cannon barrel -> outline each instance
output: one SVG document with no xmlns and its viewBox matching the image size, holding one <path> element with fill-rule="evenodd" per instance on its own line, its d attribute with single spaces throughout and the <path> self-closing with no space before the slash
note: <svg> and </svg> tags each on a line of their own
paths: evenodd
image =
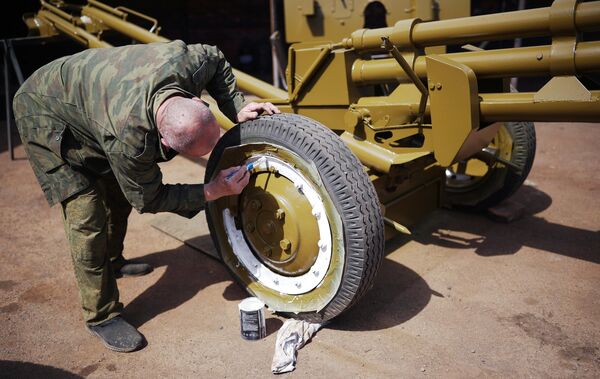
<svg viewBox="0 0 600 379">
<path fill-rule="evenodd" d="M 551 70 L 551 45 L 539 46 L 446 54 L 441 55 L 471 68 L 479 78 L 490 78 L 547 75 L 570 75 L 569 71 Z M 408 81 L 408 76 L 393 58 L 370 60 L 357 59 L 352 67 L 352 80 L 358 84 L 374 84 L 386 82 L 393 80 Z M 576 72 L 581 73 L 600 71 L 599 59 L 600 55 L 600 42 L 594 41 L 592 42 L 580 42 L 573 52 Z M 413 67 L 416 74 L 420 77 L 425 78 L 427 74 L 425 57 L 421 56 L 416 58 Z"/>
<path fill-rule="evenodd" d="M 569 27 L 581 32 L 600 30 L 600 1 L 576 4 L 573 0 L 573 14 L 569 16 L 561 2 L 555 2 L 557 6 L 487 15 L 460 18 L 422 23 L 417 19 L 399 21 L 392 27 L 373 29 L 361 29 L 356 31 L 342 42 L 344 47 L 360 50 L 376 50 L 381 49 L 381 37 L 388 36 L 391 42 L 399 48 L 421 48 L 429 46 L 470 43 L 487 40 L 505 40 L 520 37 L 533 37 L 550 35 Z M 571 22 L 570 26 L 564 24 Z"/>
</svg>

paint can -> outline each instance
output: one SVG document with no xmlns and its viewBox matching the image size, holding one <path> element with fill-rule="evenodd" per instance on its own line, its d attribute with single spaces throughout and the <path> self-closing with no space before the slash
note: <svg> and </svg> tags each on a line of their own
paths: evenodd
<svg viewBox="0 0 600 379">
<path fill-rule="evenodd" d="M 240 313 L 241 336 L 247 340 L 258 340 L 264 338 L 266 335 L 265 312 L 265 304 L 259 299 L 255 297 L 250 297 L 245 299 L 238 305 Z"/>
</svg>

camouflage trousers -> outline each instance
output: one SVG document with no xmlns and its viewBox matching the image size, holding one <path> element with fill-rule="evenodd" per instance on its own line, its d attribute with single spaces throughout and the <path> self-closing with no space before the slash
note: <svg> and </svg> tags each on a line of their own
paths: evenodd
<svg viewBox="0 0 600 379">
<path fill-rule="evenodd" d="M 123 195 L 113 174 L 104 176 L 92 181 L 90 187 L 62 202 L 62 211 L 65 230 L 70 248 L 76 279 L 78 284 L 84 319 L 89 325 L 96 325 L 114 317 L 121 313 L 123 306 L 119 301 L 119 296 L 114 269 L 123 264 L 123 243 L 127 226 L 127 220 L 132 208 Z"/>
</svg>

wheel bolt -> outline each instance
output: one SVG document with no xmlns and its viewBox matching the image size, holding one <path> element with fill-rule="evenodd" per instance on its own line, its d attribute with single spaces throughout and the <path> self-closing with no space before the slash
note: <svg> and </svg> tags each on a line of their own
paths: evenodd
<svg viewBox="0 0 600 379">
<path fill-rule="evenodd" d="M 250 203 L 250 208 L 255 211 L 260 209 L 262 205 L 259 200 L 252 200 Z"/>
<path fill-rule="evenodd" d="M 265 246 L 262 250 L 263 256 L 271 257 L 272 253 L 272 251 L 271 247 L 267 246 Z"/>
<path fill-rule="evenodd" d="M 255 224 L 251 222 L 249 222 L 248 224 L 247 222 L 246 229 L 249 233 L 253 233 L 256 229 Z"/>
<path fill-rule="evenodd" d="M 291 243 L 288 239 L 284 239 L 280 241 L 280 245 L 281 249 L 285 252 L 289 252 L 291 249 Z"/>
<path fill-rule="evenodd" d="M 269 235 L 273 233 L 275 229 L 275 226 L 273 222 L 271 221 L 269 221 L 265 223 L 263 228 L 262 229 L 263 233 Z"/>
<path fill-rule="evenodd" d="M 282 209 L 280 208 L 276 210 L 275 217 L 278 220 L 283 220 L 285 217 L 285 211 Z"/>
</svg>

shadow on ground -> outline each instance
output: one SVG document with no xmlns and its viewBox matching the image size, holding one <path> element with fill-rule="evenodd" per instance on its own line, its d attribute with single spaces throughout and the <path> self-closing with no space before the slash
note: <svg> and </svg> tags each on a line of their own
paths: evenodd
<svg viewBox="0 0 600 379">
<path fill-rule="evenodd" d="M 138 328 L 158 315 L 175 308 L 189 300 L 203 289 L 213 284 L 225 281 L 230 281 L 231 277 L 225 268 L 216 261 L 198 253 L 198 251 L 183 245 L 175 249 L 158 252 L 144 256 L 140 260 L 149 263 L 155 268 L 166 267 L 165 271 L 160 278 L 126 306 L 125 313 L 129 321 Z M 235 283 L 231 283 L 225 290 L 223 295 L 226 300 L 241 300 L 247 296 L 244 290 Z"/>
<path fill-rule="evenodd" d="M 12 361 L 0 360 L 0 378 L 34 378 L 57 379 L 74 379 L 83 378 L 81 376 L 59 368 L 28 362 Z"/>
<path fill-rule="evenodd" d="M 420 227 L 413 239 L 425 245 L 431 244 L 448 248 L 465 249 L 474 249 L 477 254 L 483 256 L 489 256 L 508 255 L 516 253 L 524 246 L 547 252 L 584 260 L 595 263 L 600 263 L 600 231 L 588 230 L 550 222 L 537 214 L 548 208 L 552 203 L 552 197 L 532 186 L 524 186 L 510 199 L 525 206 L 525 214 L 523 218 L 508 224 L 491 221 L 484 213 L 473 213 L 462 211 L 454 211 L 442 210 L 436 212 Z"/>
<path fill-rule="evenodd" d="M 403 323 L 417 315 L 429 302 L 432 296 L 443 296 L 431 289 L 422 277 L 410 269 L 389 259 L 384 259 L 378 273 L 373 287 L 356 305 L 333 320 L 329 327 L 335 329 L 355 331 L 377 330 L 390 328 Z"/>
</svg>

